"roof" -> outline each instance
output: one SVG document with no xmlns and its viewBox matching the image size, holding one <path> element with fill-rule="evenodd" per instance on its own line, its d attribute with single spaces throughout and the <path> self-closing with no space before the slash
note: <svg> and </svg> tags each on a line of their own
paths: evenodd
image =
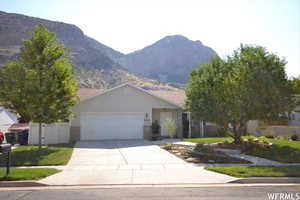
<svg viewBox="0 0 300 200">
<path fill-rule="evenodd" d="M 79 96 L 81 101 L 82 101 L 93 96 L 95 96 L 101 92 L 102 91 L 104 90 L 98 89 L 84 88 L 80 88 L 78 91 L 78 96 Z"/>
<path fill-rule="evenodd" d="M 9 128 L 8 130 L 11 131 L 18 131 L 29 130 L 29 124 L 27 123 L 14 123 L 16 124 L 12 124 Z"/>
<path fill-rule="evenodd" d="M 186 96 L 184 91 L 182 90 L 175 91 L 157 90 L 147 90 L 151 93 L 156 95 L 160 97 L 168 100 L 182 106 L 185 104 Z"/>
<path fill-rule="evenodd" d="M 81 101 L 83 101 L 105 93 L 110 91 L 127 85 L 142 91 L 146 93 L 156 97 L 162 100 L 177 106 L 181 107 L 184 105 L 185 97 L 186 99 L 185 92 L 182 90 L 176 90 L 172 91 L 166 90 L 145 90 L 136 86 L 126 83 L 127 84 L 123 84 L 111 89 L 106 90 L 96 89 L 91 89 L 83 88 L 79 89 L 78 94 L 80 98 Z"/>
</svg>

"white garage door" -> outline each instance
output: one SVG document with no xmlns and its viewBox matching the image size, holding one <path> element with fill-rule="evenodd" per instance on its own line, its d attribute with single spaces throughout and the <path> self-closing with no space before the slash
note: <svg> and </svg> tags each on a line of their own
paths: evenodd
<svg viewBox="0 0 300 200">
<path fill-rule="evenodd" d="M 110 114 L 112 113 L 95 113 L 91 114 L 81 114 L 81 140 L 96 140 L 119 139 L 142 139 L 143 135 L 144 115 L 141 113 L 136 114 L 120 113 Z"/>
</svg>

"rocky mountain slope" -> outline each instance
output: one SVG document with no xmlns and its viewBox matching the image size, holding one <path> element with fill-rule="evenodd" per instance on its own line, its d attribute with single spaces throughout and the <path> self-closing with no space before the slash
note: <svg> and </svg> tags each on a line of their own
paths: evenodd
<svg viewBox="0 0 300 200">
<path fill-rule="evenodd" d="M 98 88 L 109 88 L 128 81 L 132 82 L 144 88 L 173 90 L 174 88 L 166 84 L 153 80 L 136 76 L 123 69 L 118 63 L 113 60 L 125 55 L 85 35 L 79 28 L 74 25 L 58 22 L 17 14 L 4 12 L 0 11 L 0 67 L 7 60 L 16 58 L 22 44 L 22 40 L 28 38 L 28 33 L 36 24 L 44 24 L 50 31 L 55 32 L 58 38 L 66 47 L 70 49 L 70 53 L 76 66 L 76 74 L 79 87 Z"/>
<path fill-rule="evenodd" d="M 179 35 L 175 35 L 171 36 L 167 36 L 151 45 L 122 57 L 115 60 L 123 67 L 127 69 L 131 72 L 135 74 L 163 81 L 170 82 L 185 83 L 188 78 L 189 71 L 193 68 L 200 65 L 200 64 L 209 62 L 210 57 L 217 56 L 217 53 L 211 48 L 204 45 L 199 41 L 193 41 L 183 36 Z"/>
<path fill-rule="evenodd" d="M 18 14 L 6 13 L 0 11 L 0 64 L 6 60 L 15 56 L 19 49 L 22 44 L 22 40 L 28 38 L 28 32 L 31 31 L 34 26 L 38 24 L 42 24 L 46 26 L 49 30 L 56 33 L 59 39 L 66 47 L 70 49 L 70 53 L 76 65 L 82 67 L 86 68 L 99 69 L 117 69 L 122 67 L 112 60 L 103 52 L 102 47 L 97 44 L 96 41 L 93 41 L 85 35 L 79 28 L 74 25 L 64 23 L 60 22 L 56 22 Z"/>
</svg>

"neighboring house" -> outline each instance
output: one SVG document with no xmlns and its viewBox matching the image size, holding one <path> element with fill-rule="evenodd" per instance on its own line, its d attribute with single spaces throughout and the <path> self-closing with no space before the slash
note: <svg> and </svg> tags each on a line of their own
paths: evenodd
<svg viewBox="0 0 300 200">
<path fill-rule="evenodd" d="M 157 120 L 162 125 L 166 118 L 171 118 L 176 122 L 177 126 L 176 134 L 180 139 L 182 136 L 182 121 L 183 105 L 180 103 L 184 103 L 178 99 L 184 99 L 175 95 L 166 97 L 140 88 L 129 84 L 124 84 L 117 87 L 105 91 L 101 91 L 85 89 L 79 91 L 79 95 L 81 98 L 81 102 L 72 109 L 76 117 L 71 121 L 70 140 L 92 140 L 115 139 L 151 139 L 151 123 Z M 166 131 L 162 126 L 161 133 L 162 136 L 169 136 Z M 165 96 L 168 92 L 166 90 Z"/>
<path fill-rule="evenodd" d="M 17 123 L 18 122 L 17 117 L 18 116 L 7 109 L 3 108 L 5 107 L 0 107 L 0 130 L 5 133 L 6 132 L 8 131 L 9 127 L 13 124 Z"/>
</svg>

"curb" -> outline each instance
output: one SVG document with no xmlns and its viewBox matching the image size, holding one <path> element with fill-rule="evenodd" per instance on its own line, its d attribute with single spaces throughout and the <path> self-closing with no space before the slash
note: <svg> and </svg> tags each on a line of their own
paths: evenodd
<svg viewBox="0 0 300 200">
<path fill-rule="evenodd" d="M 3 187 L 35 187 L 48 186 L 44 184 L 43 184 L 33 181 L 0 181 L 0 188 Z"/>
<path fill-rule="evenodd" d="M 229 182 L 232 183 L 250 184 L 261 183 L 270 183 L 274 184 L 289 183 L 300 183 L 300 177 L 253 177 L 249 178 L 243 178 Z"/>
</svg>

